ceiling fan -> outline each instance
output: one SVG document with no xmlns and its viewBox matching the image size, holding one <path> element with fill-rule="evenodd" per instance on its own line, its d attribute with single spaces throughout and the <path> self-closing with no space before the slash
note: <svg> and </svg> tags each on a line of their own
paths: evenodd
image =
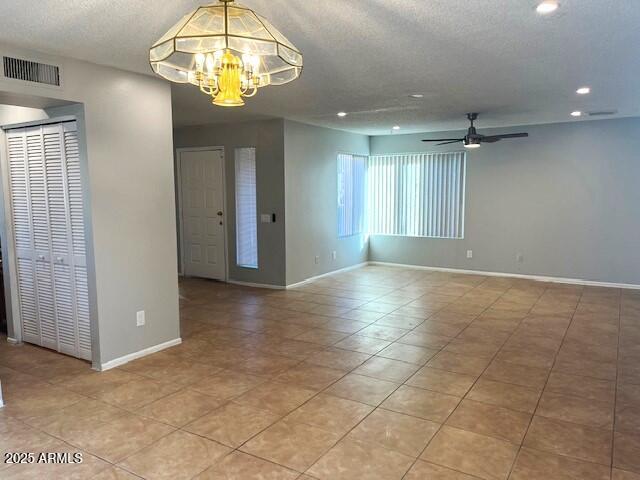
<svg viewBox="0 0 640 480">
<path fill-rule="evenodd" d="M 426 142 L 442 142 L 437 144 L 438 146 L 450 144 L 459 142 L 463 142 L 465 148 L 479 148 L 482 143 L 494 143 L 503 139 L 528 137 L 528 133 L 519 133 L 496 135 L 490 135 L 490 136 L 478 134 L 474 125 L 474 121 L 478 118 L 478 113 L 468 113 L 467 117 L 471 124 L 465 137 L 456 139 L 449 138 L 445 139 L 426 139 L 421 141 Z"/>
</svg>

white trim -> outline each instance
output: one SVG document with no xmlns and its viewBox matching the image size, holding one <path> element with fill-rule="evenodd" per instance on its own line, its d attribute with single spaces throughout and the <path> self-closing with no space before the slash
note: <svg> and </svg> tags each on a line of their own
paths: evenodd
<svg viewBox="0 0 640 480">
<path fill-rule="evenodd" d="M 0 128 L 5 131 L 18 129 L 28 127 L 49 125 L 53 124 L 64 123 L 76 122 L 77 118 L 73 115 L 66 115 L 62 116 L 24 122 L 18 123 L 3 124 Z"/>
<path fill-rule="evenodd" d="M 109 370 L 127 363 L 133 360 L 144 357 L 151 354 L 156 353 L 165 349 L 181 344 L 183 339 L 177 338 L 172 340 L 123 356 L 109 361 L 100 365 L 100 371 L 104 371 Z"/>
<path fill-rule="evenodd" d="M 333 275 L 339 273 L 357 269 L 368 265 L 371 262 L 363 262 L 358 264 L 336 270 L 319 275 L 311 277 L 303 281 L 288 285 L 284 288 L 289 289 L 299 287 L 319 279 Z"/>
<path fill-rule="evenodd" d="M 7 337 L 7 341 L 8 343 L 13 345 L 17 345 L 21 343 L 18 339 L 11 337 Z"/>
<path fill-rule="evenodd" d="M 369 261 L 368 264 L 373 266 L 377 265 L 380 266 L 399 267 L 420 270 L 438 271 L 462 274 L 467 274 L 524 279 L 543 282 L 553 283 L 570 284 L 599 287 L 629 289 L 636 289 L 640 290 L 640 285 L 633 284 L 593 281 L 588 280 L 536 275 L 519 274 L 500 272 L 493 272 L 477 270 L 470 270 L 441 267 L 435 267 L 373 261 Z"/>
<path fill-rule="evenodd" d="M 224 261 L 224 279 L 214 279 L 220 281 L 227 282 L 229 275 L 228 244 L 227 234 L 228 230 L 227 200 L 226 195 L 227 188 L 226 183 L 226 152 L 224 146 L 206 146 L 204 147 L 180 147 L 176 148 L 176 170 L 177 212 L 179 230 L 180 266 L 178 274 L 184 277 L 184 231 L 182 201 L 181 153 L 190 152 L 213 151 L 221 151 L 222 155 L 222 167 L 223 207 L 222 205 L 223 215 Z"/>
<path fill-rule="evenodd" d="M 280 285 L 266 284 L 247 282 L 235 280 L 227 280 L 226 284 L 227 283 L 236 285 L 243 286 L 258 288 L 281 290 L 286 289 L 287 287 Z"/>
</svg>

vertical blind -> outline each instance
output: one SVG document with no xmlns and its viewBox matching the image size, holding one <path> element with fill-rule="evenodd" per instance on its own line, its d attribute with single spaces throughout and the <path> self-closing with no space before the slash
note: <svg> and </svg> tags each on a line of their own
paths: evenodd
<svg viewBox="0 0 640 480">
<path fill-rule="evenodd" d="M 464 238 L 464 216 L 465 152 L 452 153 L 424 154 L 401 154 L 374 156 L 369 158 L 367 178 L 368 185 L 367 194 L 369 233 L 374 234 L 444 238 Z"/>
<path fill-rule="evenodd" d="M 368 157 L 359 155 L 345 154 L 338 154 L 338 197 L 337 201 L 338 207 L 338 237 L 344 237 L 363 233 L 364 227 L 364 217 L 366 196 L 365 191 L 365 185 L 367 162 Z"/>
<path fill-rule="evenodd" d="M 256 183 L 256 153 L 255 148 L 235 148 L 235 190 L 236 212 L 236 262 L 239 266 L 251 268 L 258 268 L 257 218 Z"/>
</svg>

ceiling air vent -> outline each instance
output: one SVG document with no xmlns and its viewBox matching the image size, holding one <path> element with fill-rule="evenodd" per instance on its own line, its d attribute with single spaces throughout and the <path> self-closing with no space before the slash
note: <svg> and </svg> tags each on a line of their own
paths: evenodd
<svg viewBox="0 0 640 480">
<path fill-rule="evenodd" d="M 4 56 L 3 59 L 4 77 L 24 81 L 54 86 L 60 86 L 60 67 L 56 66 L 32 61 Z"/>
<path fill-rule="evenodd" d="M 593 116 L 597 117 L 598 116 L 605 116 L 614 115 L 618 113 L 617 110 L 608 110 L 604 111 L 594 111 L 588 112 L 588 115 L 593 117 Z"/>
</svg>

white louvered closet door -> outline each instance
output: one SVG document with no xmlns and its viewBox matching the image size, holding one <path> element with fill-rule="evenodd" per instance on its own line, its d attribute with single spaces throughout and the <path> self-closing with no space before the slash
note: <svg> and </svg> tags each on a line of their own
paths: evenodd
<svg viewBox="0 0 640 480">
<path fill-rule="evenodd" d="M 7 132 L 11 198 L 18 273 L 18 287 L 24 340 L 85 359 L 91 359 L 91 340 L 81 180 L 77 129 L 75 121 L 13 130 Z"/>
</svg>

